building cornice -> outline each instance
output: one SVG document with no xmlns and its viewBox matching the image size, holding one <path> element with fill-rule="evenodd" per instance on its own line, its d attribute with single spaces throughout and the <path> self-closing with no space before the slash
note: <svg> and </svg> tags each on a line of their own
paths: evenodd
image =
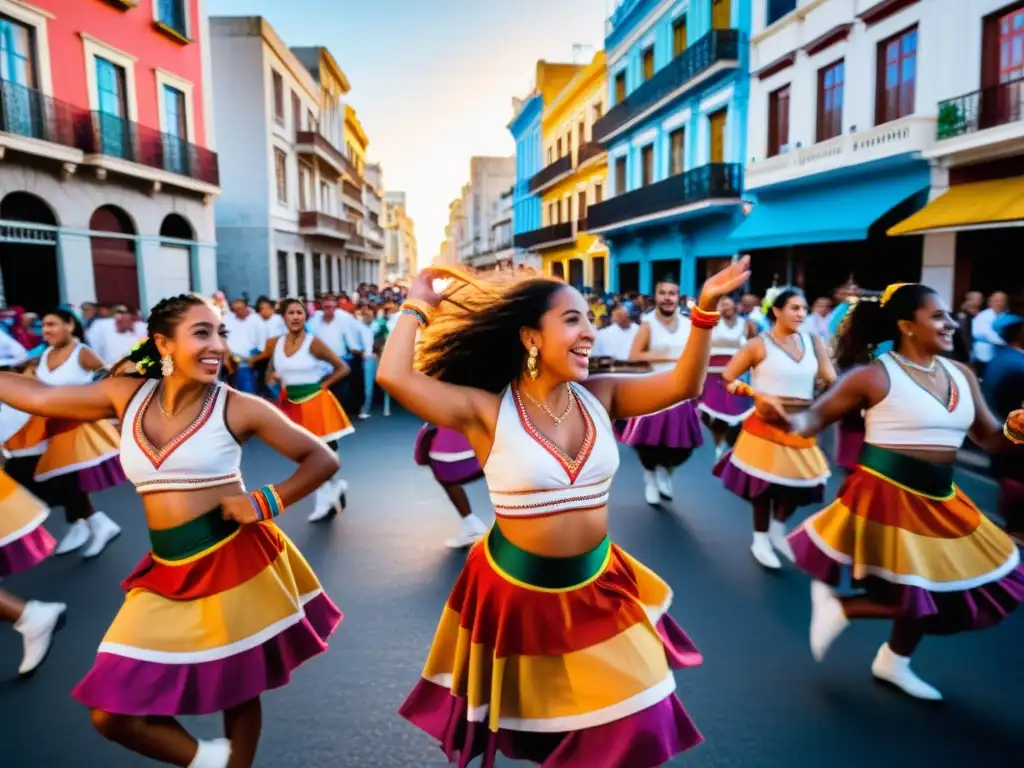
<svg viewBox="0 0 1024 768">
<path fill-rule="evenodd" d="M 345 123 L 352 131 L 364 151 L 368 148 L 369 141 L 355 110 L 351 105 L 345 104 Z"/>
<path fill-rule="evenodd" d="M 338 82 L 342 90 L 342 94 L 346 94 L 352 89 L 346 75 L 331 53 L 326 47 L 321 47 L 321 66 L 325 67 Z"/>
</svg>

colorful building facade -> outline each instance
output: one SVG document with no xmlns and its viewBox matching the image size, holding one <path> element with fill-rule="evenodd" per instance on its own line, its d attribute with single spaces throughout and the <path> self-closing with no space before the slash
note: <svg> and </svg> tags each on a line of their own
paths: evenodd
<svg viewBox="0 0 1024 768">
<path fill-rule="evenodd" d="M 621 0 L 610 18 L 605 42 L 609 109 L 593 128 L 593 138 L 608 150 L 608 187 L 606 199 L 588 209 L 588 229 L 608 242 L 612 264 L 608 282 L 611 290 L 650 293 L 663 275 L 678 278 L 683 294 L 693 295 L 707 271 L 713 271 L 736 252 L 728 236 L 742 218 L 743 161 L 746 154 L 746 116 L 748 95 L 747 46 L 752 0 Z"/>
<path fill-rule="evenodd" d="M 0 221 L 0 266 L 5 304 L 40 312 L 62 303 L 102 302 L 146 310 L 165 296 L 190 290 L 213 291 L 217 284 L 212 201 L 220 192 L 218 158 L 213 149 L 207 25 L 200 0 L 135 3 L 94 0 L 0 0 Z"/>
</svg>

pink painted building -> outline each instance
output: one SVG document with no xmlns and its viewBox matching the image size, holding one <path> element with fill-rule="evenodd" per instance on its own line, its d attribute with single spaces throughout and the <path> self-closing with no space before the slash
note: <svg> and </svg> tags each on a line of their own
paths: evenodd
<svg viewBox="0 0 1024 768">
<path fill-rule="evenodd" d="M 0 0 L 0 205 L 0 273 L 4 303 L 41 312 L 61 302 L 123 303 L 146 310 L 165 296 L 193 289 L 209 294 L 217 287 L 212 201 L 220 192 L 217 156 L 214 150 L 206 15 L 201 0 Z"/>
</svg>

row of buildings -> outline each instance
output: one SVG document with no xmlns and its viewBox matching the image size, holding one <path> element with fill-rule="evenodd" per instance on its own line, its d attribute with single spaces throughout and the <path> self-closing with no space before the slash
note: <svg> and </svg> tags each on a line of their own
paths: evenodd
<svg viewBox="0 0 1024 768">
<path fill-rule="evenodd" d="M 1003 0 L 620 0 L 606 25 L 605 48 L 586 65 L 538 62 L 532 93 L 514 102 L 515 177 L 512 188 L 513 250 L 539 255 L 546 272 L 593 291 L 649 291 L 664 274 L 679 276 L 683 292 L 693 294 L 706 276 L 740 253 L 752 254 L 752 288 L 759 293 L 774 283 L 797 283 L 812 295 L 827 295 L 850 278 L 873 289 L 894 281 L 924 280 L 952 299 L 970 289 L 988 291 L 1024 284 L 1024 260 L 1012 257 L 1024 220 L 1024 2 Z"/>
<path fill-rule="evenodd" d="M 416 268 L 416 242 L 403 193 L 385 191 L 381 167 L 365 160 L 369 139 L 347 96 L 351 85 L 331 53 L 324 47 L 289 48 L 262 17 L 208 18 L 201 0 L 0 0 L 0 290 L 4 304 L 39 311 L 64 303 L 123 303 L 146 310 L 162 297 L 189 290 L 275 297 L 352 289 L 359 283 L 399 279 Z"/>
</svg>

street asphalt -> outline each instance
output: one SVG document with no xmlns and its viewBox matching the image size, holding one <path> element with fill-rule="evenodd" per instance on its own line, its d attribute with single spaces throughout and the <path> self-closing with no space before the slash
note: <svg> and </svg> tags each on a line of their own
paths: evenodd
<svg viewBox="0 0 1024 768">
<path fill-rule="evenodd" d="M 849 628 L 822 664 L 815 664 L 808 651 L 809 581 L 791 568 L 770 575 L 757 566 L 750 555 L 750 511 L 711 476 L 712 453 L 706 445 L 676 475 L 677 500 L 658 510 L 643 502 L 640 466 L 627 449 L 612 491 L 612 535 L 621 546 L 664 576 L 676 592 L 672 613 L 705 655 L 703 667 L 677 673 L 678 693 L 707 741 L 671 764 L 699 768 L 872 768 L 1012 766 L 1024 765 L 1024 664 L 1021 657 L 1024 610 L 991 631 L 925 640 L 915 658 L 915 669 L 947 696 L 944 704 L 920 704 L 874 682 L 868 668 L 889 627 L 869 621 Z M 298 670 L 289 686 L 264 696 L 264 735 L 256 765 L 272 768 L 439 768 L 447 763 L 430 739 L 395 713 L 417 679 L 443 605 L 466 556 L 442 546 L 456 529 L 457 517 L 427 469 L 415 466 L 411 453 L 418 422 L 404 413 L 385 419 L 378 413 L 342 442 L 343 467 L 350 484 L 348 511 L 328 525 L 307 524 L 308 499 L 281 521 L 346 616 L 327 652 Z M 123 598 L 118 585 L 148 548 L 140 501 L 129 486 L 97 495 L 97 506 L 119 521 L 125 532 L 95 561 L 83 562 L 76 554 L 52 559 L 3 585 L 18 594 L 68 603 L 68 627 L 58 635 L 51 656 L 30 680 L 16 678 L 21 637 L 0 627 L 0 768 L 126 768 L 150 763 L 102 739 L 92 730 L 87 713 L 68 693 L 89 668 L 99 641 Z M 247 446 L 242 467 L 250 486 L 282 479 L 289 465 L 262 445 Z M 961 484 L 986 511 L 994 507 L 994 489 L 987 482 L 964 476 Z M 186 718 L 186 725 L 199 736 L 220 735 L 219 718 Z M 476 510 L 488 521 L 493 517 L 482 481 L 469 489 Z M 59 513 L 50 517 L 50 530 L 59 537 L 65 526 Z"/>
</svg>

